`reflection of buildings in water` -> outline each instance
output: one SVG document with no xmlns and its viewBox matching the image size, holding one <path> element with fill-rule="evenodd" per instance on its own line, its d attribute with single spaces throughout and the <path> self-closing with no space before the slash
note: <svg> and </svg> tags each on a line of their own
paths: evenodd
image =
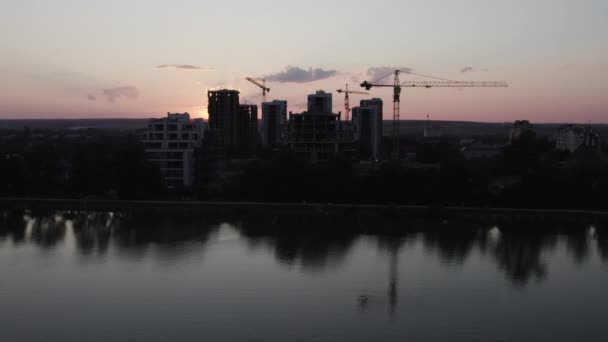
<svg viewBox="0 0 608 342">
<path fill-rule="evenodd" d="M 62 215 L 56 214 L 39 217 L 33 217 L 29 215 L 24 215 L 24 219 L 26 228 L 26 237 L 39 246 L 45 248 L 53 248 L 60 242 L 64 240 L 66 233 L 66 222 Z"/>
<path fill-rule="evenodd" d="M 24 221 L 24 213 L 21 211 L 4 211 L 0 217 L 0 241 L 6 239 L 10 239 L 13 243 L 18 244 L 25 242 L 26 238 L 26 233 Z"/>
<path fill-rule="evenodd" d="M 603 262 L 608 263 L 608 227 L 593 227 L 593 236 L 596 241 L 597 246 L 599 255 Z"/>
<path fill-rule="evenodd" d="M 101 255 L 105 254 L 109 248 L 112 234 L 120 225 L 120 220 L 121 216 L 112 212 L 93 212 L 76 215 L 71 222 L 72 229 L 77 247 L 79 252 L 84 255 L 94 254 L 93 253 Z"/>
<path fill-rule="evenodd" d="M 406 238 L 399 236 L 391 236 L 387 237 L 379 237 L 379 248 L 387 251 L 389 260 L 388 275 L 388 289 L 387 291 L 388 307 L 387 307 L 389 315 L 391 318 L 395 316 L 398 304 L 398 289 L 399 281 L 398 262 L 400 250 L 405 246 Z M 365 312 L 369 306 L 370 300 L 372 297 L 365 291 L 357 297 L 358 307 L 361 312 Z"/>
<path fill-rule="evenodd" d="M 379 249 L 386 252 L 388 264 L 388 284 L 381 295 L 365 292 L 357 298 L 358 306 L 363 310 L 376 303 L 376 298 L 383 297 L 391 314 L 397 312 L 399 283 L 398 256 L 406 242 L 424 245 L 424 252 L 451 266 L 463 265 L 470 255 L 480 258 L 490 258 L 502 274 L 517 288 L 526 287 L 532 280 L 541 281 L 547 276 L 548 270 L 544 258 L 547 251 L 553 250 L 558 243 L 577 264 L 584 263 L 592 256 L 599 255 L 604 262 L 608 262 L 608 234 L 605 227 L 595 226 L 588 229 L 576 226 L 553 227 L 539 226 L 488 226 L 484 228 L 451 225 L 442 228 L 430 227 L 426 223 L 416 230 L 386 237 L 378 237 Z M 162 258 L 176 260 L 190 251 L 179 246 L 195 242 L 197 250 L 204 247 L 213 233 L 221 227 L 217 222 L 196 216 L 165 215 L 148 213 L 122 215 L 118 213 L 72 212 L 33 213 L 15 211 L 11 212 L 0 212 L 0 239 L 32 243 L 44 249 L 52 248 L 64 241 L 71 243 L 72 232 L 77 251 L 82 255 L 105 255 L 111 247 L 123 256 L 140 258 L 149 255 L 150 247 L 154 245 L 156 254 L 167 253 Z M 330 231 L 331 227 L 306 226 L 287 229 L 282 225 L 261 225 L 249 217 L 239 216 L 241 220 L 232 233 L 244 237 L 250 246 L 260 245 L 268 249 L 281 264 L 300 267 L 304 272 L 326 272 L 340 267 L 348 256 L 352 246 L 359 236 L 357 232 L 350 230 Z M 597 254 L 591 251 L 597 247 Z"/>
<path fill-rule="evenodd" d="M 496 261 L 498 266 L 508 277 L 514 286 L 519 287 L 524 287 L 532 279 L 539 281 L 545 278 L 547 271 L 546 263 L 542 259 L 542 250 L 554 248 L 558 237 L 554 234 L 532 233 L 516 230 L 501 229 L 501 238 L 491 252 Z"/>
<path fill-rule="evenodd" d="M 389 288 L 388 292 L 389 304 L 389 314 L 394 317 L 398 302 L 398 293 L 397 289 L 398 283 L 398 249 L 396 250 L 391 250 L 390 253 L 389 279 Z"/>
<path fill-rule="evenodd" d="M 282 226 L 269 226 L 263 227 L 252 225 L 241 225 L 238 232 L 246 238 L 249 246 L 255 248 L 265 245 L 280 263 L 290 266 L 298 266 L 308 272 L 322 272 L 340 267 L 358 236 L 355 232 L 330 232 L 331 226 L 323 232 L 318 231 L 318 225 L 313 232 Z"/>
</svg>

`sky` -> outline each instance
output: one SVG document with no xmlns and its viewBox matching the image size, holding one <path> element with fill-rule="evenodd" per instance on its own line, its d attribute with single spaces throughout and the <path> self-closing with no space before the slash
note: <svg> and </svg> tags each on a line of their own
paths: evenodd
<svg viewBox="0 0 608 342">
<path fill-rule="evenodd" d="M 608 0 L 459 0 L 296 1 L 278 0 L 237 0 L 227 1 L 187 0 L 114 0 L 94 1 L 72 0 L 2 0 L 0 16 L 0 118 L 135 118 L 160 117 L 169 112 L 188 112 L 198 117 L 206 117 L 206 90 L 223 88 L 240 89 L 242 102 L 261 103 L 261 94 L 245 77 L 266 78 L 270 91 L 268 99 L 287 99 L 290 112 L 304 109 L 307 95 L 321 89 L 334 93 L 334 111 L 344 111 L 343 97 L 334 91 L 348 83 L 352 90 L 362 90 L 358 84 L 394 67 L 452 80 L 509 82 L 509 88 L 461 88 L 403 89 L 400 118 L 409 119 L 464 120 L 500 122 L 526 119 L 536 122 L 608 122 Z M 370 97 L 381 97 L 385 102 L 385 120 L 392 116 L 391 88 L 372 88 Z M 404 73 L 402 80 L 426 80 L 419 76 Z M 361 97 L 353 96 L 350 103 L 356 104 Z"/>
</svg>

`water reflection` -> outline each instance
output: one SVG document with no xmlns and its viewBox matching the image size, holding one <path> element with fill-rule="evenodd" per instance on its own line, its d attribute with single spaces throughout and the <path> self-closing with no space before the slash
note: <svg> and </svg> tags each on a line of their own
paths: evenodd
<svg viewBox="0 0 608 342">
<path fill-rule="evenodd" d="M 556 244 L 556 235 L 552 234 L 532 234 L 523 232 L 520 230 L 506 230 L 501 232 L 501 236 L 496 245 L 490 252 L 495 259 L 499 268 L 505 273 L 515 286 L 520 287 L 527 285 L 530 280 L 540 281 L 546 276 L 547 272 L 545 263 L 542 259 L 542 252 L 546 249 L 550 249 Z"/>
<path fill-rule="evenodd" d="M 234 222 L 230 225 L 238 234 L 238 238 L 251 248 L 267 248 L 280 264 L 316 272 L 338 269 L 342 267 L 355 243 L 363 236 L 377 241 L 377 249 L 387 256 L 387 293 L 389 312 L 394 313 L 398 302 L 400 255 L 413 245 L 422 244 L 426 254 L 435 258 L 447 267 L 462 267 L 473 253 L 492 262 L 516 288 L 523 288 L 531 282 L 541 282 L 551 272 L 544 257 L 553 251 L 558 243 L 563 242 L 573 263 L 580 264 L 587 262 L 592 250 L 596 249 L 604 262 L 608 262 L 608 231 L 598 227 L 546 227 L 451 225 L 439 223 L 425 225 L 415 224 L 402 224 L 389 230 L 390 234 L 366 236 L 374 227 L 349 223 L 340 225 L 336 220 L 314 222 L 314 217 L 289 223 L 275 220 L 264 220 L 245 215 L 233 220 L 205 215 L 165 215 L 150 213 L 60 212 L 4 211 L 0 217 L 0 241 L 10 241 L 15 244 L 33 244 L 44 250 L 51 250 L 66 240 L 67 235 L 72 234 L 77 253 L 83 257 L 103 257 L 112 250 L 124 257 L 139 259 L 147 256 L 147 252 L 153 245 L 163 260 L 176 262 L 189 253 L 188 249 L 179 248 L 185 244 L 192 244 L 198 248 L 204 248 L 223 222 Z M 364 292 L 359 298 L 360 309 L 365 310 L 369 298 Z M 394 223 L 382 221 L 379 226 L 387 227 Z"/>
<path fill-rule="evenodd" d="M 24 219 L 24 213 L 16 211 L 4 211 L 0 217 L 0 241 L 7 239 L 10 239 L 13 243 L 18 244 L 23 243 L 25 240 L 26 233 L 25 235 L 26 226 L 23 221 Z"/>
<path fill-rule="evenodd" d="M 95 212 L 72 216 L 71 224 L 75 239 L 77 249 L 83 256 L 98 255 L 104 255 L 109 249 L 112 232 L 116 230 L 120 220 L 112 213 L 100 213 Z"/>
</svg>

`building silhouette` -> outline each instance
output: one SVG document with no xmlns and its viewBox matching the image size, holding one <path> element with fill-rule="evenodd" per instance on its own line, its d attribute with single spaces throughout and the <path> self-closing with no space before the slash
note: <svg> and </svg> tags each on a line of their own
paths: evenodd
<svg viewBox="0 0 608 342">
<path fill-rule="evenodd" d="M 222 89 L 218 90 L 208 91 L 209 133 L 208 146 L 209 151 L 215 155 L 217 159 L 224 159 L 229 157 L 253 153 L 258 144 L 257 121 L 257 106 L 253 105 L 240 105 L 239 100 L 239 91 L 235 90 Z"/>
<path fill-rule="evenodd" d="M 275 101 L 262 103 L 262 122 L 261 126 L 262 136 L 262 143 L 264 148 L 275 148 L 285 144 L 287 137 L 287 101 L 273 100 Z"/>
<path fill-rule="evenodd" d="M 326 92 L 322 90 L 318 90 L 315 94 L 308 95 L 308 112 L 318 112 L 331 113 L 333 110 L 332 94 Z"/>
<path fill-rule="evenodd" d="M 237 120 L 239 112 L 239 91 L 224 89 L 222 90 L 208 91 L 208 100 L 209 128 L 211 135 L 208 141 L 210 149 L 219 159 L 223 159 L 237 148 Z"/>
<path fill-rule="evenodd" d="M 287 146 L 297 155 L 314 163 L 325 161 L 338 156 L 351 159 L 354 153 L 354 147 L 353 134 L 351 122 L 342 122 L 340 113 L 336 114 L 331 112 L 332 104 L 332 94 L 320 90 L 315 93 L 308 96 L 308 111 L 299 114 L 289 113 L 289 117 L 287 133 Z"/>
<path fill-rule="evenodd" d="M 517 141 L 521 138 L 524 133 L 529 132 L 533 132 L 534 128 L 532 124 L 527 120 L 518 120 L 513 123 L 513 124 L 509 137 L 509 143 L 513 143 Z"/>
<path fill-rule="evenodd" d="M 379 98 L 373 98 L 371 99 L 362 99 L 360 102 L 360 107 L 375 107 L 377 112 L 377 135 L 381 142 L 383 134 L 383 100 Z M 378 149 L 379 147 L 379 151 L 381 147 L 379 144 Z"/>
<path fill-rule="evenodd" d="M 259 140 L 258 127 L 258 109 L 257 105 L 241 104 L 239 107 L 239 114 L 237 122 L 238 129 L 237 132 L 237 153 L 243 155 L 247 155 L 255 153 L 257 149 Z"/>
<path fill-rule="evenodd" d="M 379 149 L 381 138 L 378 127 L 378 125 L 382 123 L 378 119 L 378 115 L 377 106 L 365 106 L 361 107 L 354 107 L 352 110 L 352 127 L 355 144 L 357 151 L 358 159 L 365 160 L 378 160 L 380 151 Z"/>
<path fill-rule="evenodd" d="M 424 138 L 439 138 L 442 136 L 442 132 L 440 128 L 433 125 L 430 119 L 430 115 L 427 115 L 427 119 L 425 125 L 425 127 L 423 133 Z"/>
<path fill-rule="evenodd" d="M 158 119 L 151 119 L 148 123 L 147 129 L 142 133 L 142 140 L 145 150 L 146 158 L 154 164 L 158 166 L 165 181 L 165 185 L 169 188 L 188 187 L 193 185 L 195 180 L 195 164 L 197 156 L 197 151 L 201 148 L 205 132 L 206 126 L 202 119 L 191 119 L 189 113 L 177 114 L 167 113 L 167 117 Z"/>
</svg>

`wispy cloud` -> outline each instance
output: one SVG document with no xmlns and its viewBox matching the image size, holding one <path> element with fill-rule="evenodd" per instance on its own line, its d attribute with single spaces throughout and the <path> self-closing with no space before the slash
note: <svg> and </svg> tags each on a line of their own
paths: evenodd
<svg viewBox="0 0 608 342">
<path fill-rule="evenodd" d="M 97 99 L 97 97 L 95 95 L 89 94 L 88 93 L 87 98 L 90 101 L 96 101 Z"/>
<path fill-rule="evenodd" d="M 326 70 L 319 68 L 315 68 L 309 67 L 308 69 L 304 69 L 299 67 L 287 66 L 285 70 L 272 74 L 263 76 L 266 80 L 279 82 L 286 83 L 307 83 L 329 78 L 334 76 L 338 74 L 338 71 L 334 70 Z"/>
<path fill-rule="evenodd" d="M 470 66 L 467 66 L 463 68 L 459 71 L 462 73 L 465 73 L 474 71 L 474 68 Z"/>
<path fill-rule="evenodd" d="M 114 102 L 119 99 L 135 99 L 139 97 L 139 92 L 137 88 L 132 86 L 125 86 L 123 87 L 119 87 L 107 89 L 103 89 L 103 94 L 109 102 Z"/>
<path fill-rule="evenodd" d="M 378 81 L 387 77 L 393 74 L 396 69 L 400 70 L 404 73 L 409 73 L 413 72 L 413 69 L 408 67 L 383 66 L 382 66 L 378 67 L 371 67 L 367 69 L 366 74 L 370 81 Z"/>
<path fill-rule="evenodd" d="M 192 65 L 186 64 L 162 64 L 155 67 L 158 69 L 176 69 L 181 70 L 202 71 L 208 71 L 213 70 L 212 68 L 204 67 L 200 67 Z"/>
</svg>

